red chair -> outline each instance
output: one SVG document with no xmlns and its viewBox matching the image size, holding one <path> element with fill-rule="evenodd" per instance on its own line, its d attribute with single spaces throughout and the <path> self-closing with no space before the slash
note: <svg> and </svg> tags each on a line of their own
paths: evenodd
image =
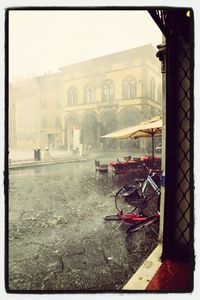
<svg viewBox="0 0 200 300">
<path fill-rule="evenodd" d="M 112 174 L 115 178 L 118 177 L 118 179 L 120 175 L 126 175 L 128 172 L 127 166 L 125 164 L 119 163 L 115 163 L 117 164 L 113 164 L 112 167 Z"/>
<path fill-rule="evenodd" d="M 108 175 L 108 164 L 100 164 L 100 161 L 96 160 L 95 161 L 95 178 L 97 173 L 100 175 L 98 176 L 103 175 Z"/>
</svg>

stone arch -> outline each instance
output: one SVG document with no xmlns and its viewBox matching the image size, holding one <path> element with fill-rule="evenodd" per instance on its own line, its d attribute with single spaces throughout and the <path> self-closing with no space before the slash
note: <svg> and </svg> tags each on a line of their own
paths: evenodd
<svg viewBox="0 0 200 300">
<path fill-rule="evenodd" d="M 121 129 L 139 124 L 142 120 L 141 111 L 140 113 L 139 109 L 131 107 L 127 107 L 120 111 L 118 118 L 119 118 L 119 128 Z M 132 152 L 134 148 L 136 151 L 139 147 L 139 142 L 138 140 L 130 139 L 124 139 L 126 140 L 121 140 L 119 144 L 121 149 L 130 149 Z"/>
<path fill-rule="evenodd" d="M 149 111 L 149 119 L 150 119 L 159 115 L 159 113 L 158 109 L 152 106 L 151 107 Z"/>
<path fill-rule="evenodd" d="M 75 112 L 68 112 L 68 113 L 65 117 L 65 122 L 70 123 L 72 123 L 76 125 L 80 123 L 80 116 Z"/>
<path fill-rule="evenodd" d="M 97 112 L 94 110 L 86 110 L 82 112 L 80 116 L 81 119 L 80 120 L 81 124 L 85 118 L 86 117 L 88 116 L 86 115 L 90 115 L 90 114 L 95 116 L 95 117 L 98 121 L 99 116 Z"/>
<path fill-rule="evenodd" d="M 96 113 L 89 111 L 90 112 L 86 112 L 82 115 L 81 122 L 81 143 L 84 145 L 93 146 L 91 147 L 96 148 L 98 144 L 98 134 L 99 136 L 98 127 L 98 122 Z"/>
<path fill-rule="evenodd" d="M 117 113 L 113 110 L 108 110 L 101 112 L 101 113 L 99 117 L 99 128 L 100 136 L 107 134 L 114 131 L 118 130 L 118 124 Z M 106 139 L 102 138 L 100 139 L 101 143 L 101 147 L 105 150 L 111 149 L 115 149 L 117 146 L 117 141 L 112 139 Z"/>
<path fill-rule="evenodd" d="M 103 135 L 118 129 L 118 120 L 116 111 L 115 111 L 111 109 L 109 110 L 105 110 L 101 112 L 99 118 L 99 122 L 101 125 L 101 127 L 100 134 Z"/>
<path fill-rule="evenodd" d="M 64 143 L 65 147 L 69 150 L 72 150 L 73 140 L 73 126 L 80 126 L 80 117 L 77 113 L 73 112 L 69 112 L 65 117 L 64 136 Z"/>
<path fill-rule="evenodd" d="M 120 129 L 136 125 L 142 121 L 141 111 L 140 113 L 139 109 L 131 107 L 127 107 L 125 108 L 119 112 L 118 118 L 119 120 L 119 127 Z"/>
</svg>

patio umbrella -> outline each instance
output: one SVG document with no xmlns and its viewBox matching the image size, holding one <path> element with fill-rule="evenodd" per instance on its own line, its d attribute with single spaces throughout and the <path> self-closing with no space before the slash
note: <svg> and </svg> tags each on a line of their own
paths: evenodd
<svg viewBox="0 0 200 300">
<path fill-rule="evenodd" d="M 105 138 L 109 138 L 122 139 L 133 138 L 137 139 L 138 138 L 151 137 L 152 139 L 152 157 L 154 160 L 154 137 L 157 136 L 161 136 L 162 134 L 162 121 L 159 116 L 152 119 L 141 123 L 135 126 L 130 127 L 110 133 L 101 137 Z"/>
</svg>

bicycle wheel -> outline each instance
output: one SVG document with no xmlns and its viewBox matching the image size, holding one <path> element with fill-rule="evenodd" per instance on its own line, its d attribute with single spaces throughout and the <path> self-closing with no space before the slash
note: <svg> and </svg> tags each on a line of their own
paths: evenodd
<svg viewBox="0 0 200 300">
<path fill-rule="evenodd" d="M 115 198 L 115 205 L 117 209 L 121 214 L 121 212 L 124 213 L 131 213 L 135 211 L 137 207 L 132 205 L 131 203 L 127 202 L 123 196 L 124 191 L 125 191 L 123 187 L 122 189 L 121 189 L 116 193 Z"/>
</svg>

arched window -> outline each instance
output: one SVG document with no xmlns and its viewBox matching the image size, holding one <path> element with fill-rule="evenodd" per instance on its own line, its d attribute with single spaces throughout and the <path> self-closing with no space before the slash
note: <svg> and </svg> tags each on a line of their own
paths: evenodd
<svg viewBox="0 0 200 300">
<path fill-rule="evenodd" d="M 67 96 L 67 103 L 69 106 L 76 105 L 77 103 L 77 91 L 76 87 L 71 87 L 68 89 Z"/>
<path fill-rule="evenodd" d="M 94 103 L 95 101 L 95 88 L 92 84 L 88 84 L 88 86 L 87 84 L 84 90 L 84 103 Z"/>
<path fill-rule="evenodd" d="M 133 76 L 129 76 L 125 78 L 123 82 L 123 99 L 131 99 L 136 97 L 136 80 Z"/>
<path fill-rule="evenodd" d="M 102 100 L 105 101 L 112 101 L 114 98 L 114 85 L 112 81 L 111 80 L 107 80 L 103 82 L 102 89 Z"/>
<path fill-rule="evenodd" d="M 154 100 L 155 100 L 155 90 L 156 86 L 155 79 L 153 78 L 151 78 L 150 83 L 150 98 Z"/>
</svg>

